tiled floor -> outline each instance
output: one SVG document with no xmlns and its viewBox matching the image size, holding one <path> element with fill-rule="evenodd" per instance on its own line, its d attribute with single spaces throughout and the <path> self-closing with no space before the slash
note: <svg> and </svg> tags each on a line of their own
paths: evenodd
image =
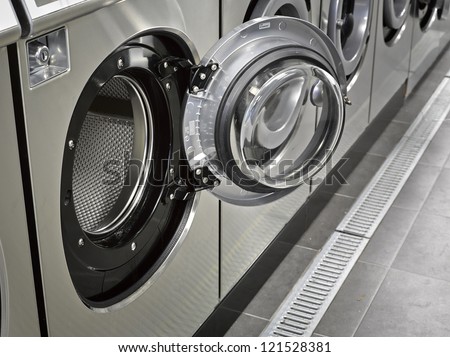
<svg viewBox="0 0 450 357">
<path fill-rule="evenodd" d="M 315 336 L 450 336 L 450 119 L 443 124 L 386 216 L 315 331 Z M 297 215 L 230 294 L 198 333 L 201 336 L 256 336 L 260 334 L 279 305 L 355 201 L 366 185 L 398 142 L 448 71 L 450 64 L 450 51 L 447 51 L 391 121 L 377 120 L 348 154 L 349 162 L 343 166 L 341 173 L 345 175 L 348 184 L 323 187 L 312 196 L 307 204 Z"/>
</svg>

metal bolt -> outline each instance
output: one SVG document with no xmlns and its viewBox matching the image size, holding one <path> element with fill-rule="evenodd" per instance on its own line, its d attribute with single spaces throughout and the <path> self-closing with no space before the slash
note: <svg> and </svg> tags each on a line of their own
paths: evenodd
<svg viewBox="0 0 450 357">
<path fill-rule="evenodd" d="M 75 144 L 73 140 L 69 140 L 68 145 L 69 149 L 72 150 L 75 148 Z"/>
<path fill-rule="evenodd" d="M 170 200 L 174 200 L 175 196 L 174 194 L 170 194 L 170 197 L 169 195 Z"/>
<path fill-rule="evenodd" d="M 136 244 L 134 241 L 131 245 L 131 250 L 134 251 L 136 250 Z"/>
<path fill-rule="evenodd" d="M 167 82 L 165 86 L 168 91 L 172 90 L 171 89 L 171 85 L 168 81 L 168 84 Z"/>
<path fill-rule="evenodd" d="M 164 68 L 168 68 L 169 64 L 166 62 L 164 62 Z"/>
<path fill-rule="evenodd" d="M 117 62 L 117 65 L 118 69 L 122 69 L 124 66 L 124 61 L 122 57 L 120 57 Z"/>
<path fill-rule="evenodd" d="M 352 104 L 352 103 L 348 96 L 345 95 L 343 98 L 345 104 L 351 106 Z"/>
<path fill-rule="evenodd" d="M 218 68 L 219 67 L 215 64 L 211 66 L 211 70 L 213 71 L 216 71 Z"/>
<path fill-rule="evenodd" d="M 206 177 L 204 177 L 202 181 L 203 181 L 204 184 L 207 184 L 209 181 L 210 180 Z"/>
<path fill-rule="evenodd" d="M 205 73 L 201 73 L 200 75 L 200 79 L 203 80 L 207 79 L 206 78 L 206 74 Z"/>
<path fill-rule="evenodd" d="M 178 71 L 178 67 L 174 67 L 173 69 L 175 73 L 176 72 Z"/>
<path fill-rule="evenodd" d="M 195 174 L 198 176 L 202 174 L 202 171 L 199 167 L 197 170 L 196 168 Z"/>
<path fill-rule="evenodd" d="M 344 24 L 344 19 L 339 19 L 338 21 L 337 19 L 336 25 L 338 29 L 342 29 L 342 28 Z"/>
<path fill-rule="evenodd" d="M 195 93 L 198 93 L 200 90 L 198 86 L 193 86 L 192 90 L 194 94 Z"/>
<path fill-rule="evenodd" d="M 173 176 L 175 172 L 176 171 L 172 168 L 168 171 L 171 173 L 169 174 Z"/>
<path fill-rule="evenodd" d="M 215 182 L 214 180 L 214 187 L 218 187 L 220 185 L 220 181 L 216 180 Z"/>
<path fill-rule="evenodd" d="M 83 247 L 85 244 L 85 242 L 83 238 L 80 238 L 78 242 L 78 246 L 81 247 Z"/>
</svg>

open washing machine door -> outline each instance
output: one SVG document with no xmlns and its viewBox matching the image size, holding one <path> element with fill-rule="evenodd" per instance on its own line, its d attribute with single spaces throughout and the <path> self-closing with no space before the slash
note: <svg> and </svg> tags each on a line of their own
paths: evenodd
<svg viewBox="0 0 450 357">
<path fill-rule="evenodd" d="M 224 37 L 207 53 L 195 71 L 185 103 L 183 124 L 185 153 L 191 168 L 194 172 L 205 176 L 204 181 L 211 184 L 211 191 L 219 198 L 229 203 L 241 205 L 257 205 L 282 197 L 303 183 L 323 168 L 337 147 L 344 125 L 346 93 L 346 78 L 338 53 L 329 38 L 315 26 L 308 22 L 288 17 L 272 17 L 252 20 L 240 26 Z M 307 144 L 299 140 L 305 105 L 310 103 L 322 109 L 316 132 Z"/>
<path fill-rule="evenodd" d="M 365 53 L 368 39 L 370 32 L 371 22 L 373 7 L 373 1 L 369 0 L 339 0 L 330 2 L 329 16 L 328 20 L 327 33 L 335 45 L 342 60 L 345 72 L 349 80 L 356 72 Z"/>
</svg>

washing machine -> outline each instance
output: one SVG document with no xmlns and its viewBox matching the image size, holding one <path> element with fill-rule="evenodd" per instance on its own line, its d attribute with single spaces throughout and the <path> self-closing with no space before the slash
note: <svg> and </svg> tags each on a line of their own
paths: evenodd
<svg viewBox="0 0 450 357">
<path fill-rule="evenodd" d="M 299 188 L 284 198 L 275 202 L 261 206 L 253 207 L 247 207 L 232 205 L 225 202 L 221 202 L 221 297 L 224 297 L 274 239 L 288 222 L 306 201 L 310 194 L 310 184 L 307 182 Z M 307 21 L 318 27 L 320 16 L 320 1 L 296 0 L 222 0 L 221 32 L 224 34 L 246 21 L 263 16 L 273 16 L 277 15 L 294 17 Z M 314 135 L 317 117 L 317 106 L 308 102 L 303 111 L 301 127 L 301 136 L 297 139 L 306 146 Z"/>
<path fill-rule="evenodd" d="M 351 105 L 347 107 L 346 120 L 346 125 L 338 151 L 335 155 L 333 163 L 322 173 L 312 181 L 312 190 L 317 188 L 335 164 L 342 158 L 363 132 L 369 123 L 369 116 L 371 96 L 371 87 L 373 71 L 373 64 L 375 47 L 376 27 L 378 11 L 378 2 L 373 0 L 322 0 L 320 27 L 333 41 L 341 57 L 345 71 L 348 85 L 348 99 Z"/>
<path fill-rule="evenodd" d="M 328 38 L 309 23 L 286 17 L 260 18 L 238 26 L 219 40 L 219 2 L 195 0 L 96 2 L 98 9 L 90 7 L 83 16 L 82 2 L 23 0 L 26 17 L 32 19 L 30 36 L 17 44 L 22 93 L 23 117 L 27 131 L 29 163 L 48 329 L 49 335 L 142 335 L 146 336 L 193 335 L 219 302 L 219 200 L 236 205 L 259 205 L 281 199 L 325 165 L 338 144 L 344 123 L 346 87 L 344 72 L 337 53 Z M 317 134 L 306 148 L 296 150 L 299 119 L 304 100 L 310 96 L 310 82 L 322 89 L 313 96 L 326 109 L 318 122 Z M 209 49 L 199 62 L 195 43 Z"/>
<path fill-rule="evenodd" d="M 446 0 L 414 0 L 412 11 L 414 22 L 413 29 L 411 57 L 407 90 L 407 95 L 410 94 L 426 72 L 433 64 L 450 39 L 450 22 L 448 19 L 448 14 L 450 6 L 450 1 Z"/>
<path fill-rule="evenodd" d="M 0 177 L 0 336 L 40 336 L 40 322 L 34 284 L 33 263 L 27 226 L 26 210 L 22 185 L 22 177 L 19 154 L 18 134 L 16 128 L 9 67 L 9 62 L 7 46 L 20 39 L 21 29 L 10 1 L 1 1 L 0 6 L 0 106 L 2 113 L 0 124 L 0 163 L 2 170 Z"/>
<path fill-rule="evenodd" d="M 378 14 L 376 36 L 375 53 L 372 86 L 372 90 L 370 110 L 370 120 L 375 119 L 381 111 L 394 97 L 398 97 L 400 104 L 405 97 L 406 93 L 406 82 L 408 78 L 410 57 L 411 57 L 411 46 L 413 27 L 413 20 L 411 14 L 411 0 L 384 0 L 378 2 Z"/>
</svg>

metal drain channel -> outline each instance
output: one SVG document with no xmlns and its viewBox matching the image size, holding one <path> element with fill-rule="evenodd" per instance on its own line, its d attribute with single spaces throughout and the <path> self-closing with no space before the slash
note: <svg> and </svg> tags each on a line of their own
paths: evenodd
<svg viewBox="0 0 450 357">
<path fill-rule="evenodd" d="M 306 271 L 295 285 L 279 308 L 272 317 L 270 322 L 260 336 L 301 337 L 310 337 L 317 326 L 353 267 L 405 183 L 442 123 L 450 111 L 450 78 L 445 78 L 441 83 L 416 119 L 363 192 L 345 217 Z"/>
</svg>

